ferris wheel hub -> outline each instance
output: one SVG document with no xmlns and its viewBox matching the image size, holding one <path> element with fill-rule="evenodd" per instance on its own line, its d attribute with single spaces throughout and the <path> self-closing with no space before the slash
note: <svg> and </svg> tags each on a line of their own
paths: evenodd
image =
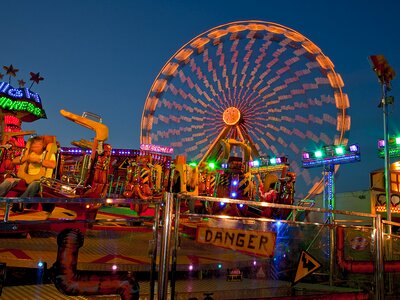
<svg viewBox="0 0 400 300">
<path fill-rule="evenodd" d="M 238 108 L 231 106 L 232 107 L 228 107 L 223 113 L 223 120 L 225 123 L 225 124 L 230 126 L 235 125 L 238 123 L 241 117 L 241 114 Z"/>
</svg>

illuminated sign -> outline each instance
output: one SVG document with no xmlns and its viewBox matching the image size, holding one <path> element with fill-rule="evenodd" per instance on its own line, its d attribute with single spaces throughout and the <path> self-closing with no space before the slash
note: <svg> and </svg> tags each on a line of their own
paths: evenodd
<svg viewBox="0 0 400 300">
<path fill-rule="evenodd" d="M 21 120 L 26 122 L 30 122 L 36 119 L 41 118 L 46 118 L 46 114 L 42 108 L 41 98 L 38 94 L 33 92 L 27 88 L 16 88 L 12 87 L 9 83 L 5 82 L 0 82 L 0 109 L 9 110 L 7 111 L 16 112 L 29 113 L 21 116 Z"/>
<path fill-rule="evenodd" d="M 238 251 L 259 255 L 268 257 L 272 257 L 274 252 L 276 237 L 276 233 L 272 232 L 266 232 L 235 229 L 228 229 L 208 227 L 198 227 L 197 230 L 196 242 L 204 244 L 210 244 L 218 247 L 227 248 Z"/>
<path fill-rule="evenodd" d="M 24 100 L 33 101 L 37 103 L 41 104 L 41 100 L 39 95 L 38 94 L 31 91 L 30 89 L 26 88 L 13 88 L 10 84 L 5 82 L 1 82 L 0 85 L 0 96 L 5 96 L 5 97 L 17 100 Z"/>
<path fill-rule="evenodd" d="M 33 104 L 30 102 L 25 101 L 11 100 L 10 98 L 4 97 L 0 97 L 0 108 L 5 109 L 11 111 L 18 111 L 27 112 L 39 118 L 45 118 L 45 114 L 44 110 L 39 107 L 37 107 Z"/>
<path fill-rule="evenodd" d="M 162 153 L 171 154 L 173 153 L 173 149 L 172 147 L 164 146 L 149 144 L 141 144 L 140 147 L 141 150 L 146 151 L 157 152 Z"/>
</svg>

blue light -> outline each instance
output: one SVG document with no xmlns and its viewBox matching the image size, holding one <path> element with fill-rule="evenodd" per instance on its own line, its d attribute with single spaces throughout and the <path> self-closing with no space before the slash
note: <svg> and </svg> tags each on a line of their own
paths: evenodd
<svg viewBox="0 0 400 300">
<path fill-rule="evenodd" d="M 237 193 L 236 192 L 232 192 L 231 194 L 231 198 L 236 198 L 237 197 Z"/>
<path fill-rule="evenodd" d="M 220 206 L 222 207 L 225 206 L 225 202 L 220 202 Z"/>
<path fill-rule="evenodd" d="M 233 180 L 232 184 L 234 185 L 232 186 L 237 186 L 238 185 L 238 181 L 237 180 Z"/>
<path fill-rule="evenodd" d="M 40 260 L 37 264 L 38 269 L 39 268 L 43 268 L 44 267 L 44 263 L 41 261 Z"/>
<path fill-rule="evenodd" d="M 239 208 L 243 208 L 244 206 L 244 204 L 239 204 L 238 206 Z"/>
<path fill-rule="evenodd" d="M 217 266 L 219 270 L 220 269 L 222 268 L 222 264 L 218 264 Z"/>
</svg>

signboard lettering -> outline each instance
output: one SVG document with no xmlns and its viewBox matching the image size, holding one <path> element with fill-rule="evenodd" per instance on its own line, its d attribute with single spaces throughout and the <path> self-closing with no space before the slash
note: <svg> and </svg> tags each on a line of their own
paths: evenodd
<svg viewBox="0 0 400 300">
<path fill-rule="evenodd" d="M 203 244 L 210 244 L 216 246 L 259 255 L 272 257 L 275 246 L 276 234 L 277 233 L 271 232 L 254 231 L 237 229 L 228 229 L 208 227 L 198 227 L 197 232 L 196 241 Z"/>
</svg>

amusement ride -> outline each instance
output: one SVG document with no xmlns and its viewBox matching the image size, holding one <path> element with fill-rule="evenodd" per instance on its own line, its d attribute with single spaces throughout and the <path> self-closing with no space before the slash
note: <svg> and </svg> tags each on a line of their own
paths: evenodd
<svg viewBox="0 0 400 300">
<path fill-rule="evenodd" d="M 63 210 L 62 220 L 79 221 L 76 226 L 84 232 L 92 226 L 100 209 L 124 203 L 139 216 L 151 216 L 159 219 L 153 203 L 163 201 L 165 194 L 211 197 L 221 199 L 217 201 L 189 201 L 181 203 L 185 213 L 259 218 L 277 221 L 287 219 L 291 209 L 280 209 L 250 204 L 263 202 L 301 206 L 323 192 L 328 196 L 328 209 L 333 209 L 334 177 L 340 164 L 361 160 L 358 144 L 349 144 L 348 135 L 351 124 L 348 112 L 350 105 L 348 97 L 343 91 L 344 83 L 330 59 L 309 39 L 293 29 L 271 22 L 251 20 L 224 24 L 203 32 L 179 48 L 164 65 L 156 77 L 146 97 L 141 120 L 140 149 L 114 149 L 108 142 L 108 128 L 101 116 L 89 111 L 79 115 L 63 109 L 59 112 L 66 119 L 95 132 L 92 140 L 79 139 L 71 142 L 72 147 L 61 146 L 55 136 L 37 136 L 34 131 L 23 131 L 20 124 L 46 117 L 39 94 L 30 89 L 44 79 L 37 73 L 30 72 L 32 85 L 27 89 L 23 80 L 18 80 L 19 88 L 12 87 L 10 79 L 19 71 L 11 65 L 3 67 L 10 80 L 0 82 L 0 114 L 1 128 L 0 163 L 1 181 L 14 183 L 4 196 L 7 202 L 1 209 L 4 221 L 0 234 L 40 229 L 60 231 L 73 223 L 60 222 L 31 225 L 17 222 L 43 211 L 45 220 L 59 220 L 58 211 Z M 61 273 L 69 262 L 76 269 L 77 250 L 83 243 L 83 237 L 72 230 L 59 238 L 59 255 L 64 256 L 54 266 Z M 33 184 L 39 184 L 36 196 L 43 202 L 31 201 L 20 195 Z M 91 277 L 90 282 L 102 282 L 111 274 Z M 39 139 L 42 144 L 41 154 L 36 154 L 33 146 Z M 65 282 L 59 282 L 65 293 L 72 292 Z M 40 170 L 33 175 L 31 165 L 40 165 Z M 226 199 L 243 200 L 246 204 L 236 201 L 232 204 Z M 82 285 L 80 293 L 91 293 Z M 75 248 L 68 248 L 70 242 Z"/>
</svg>

